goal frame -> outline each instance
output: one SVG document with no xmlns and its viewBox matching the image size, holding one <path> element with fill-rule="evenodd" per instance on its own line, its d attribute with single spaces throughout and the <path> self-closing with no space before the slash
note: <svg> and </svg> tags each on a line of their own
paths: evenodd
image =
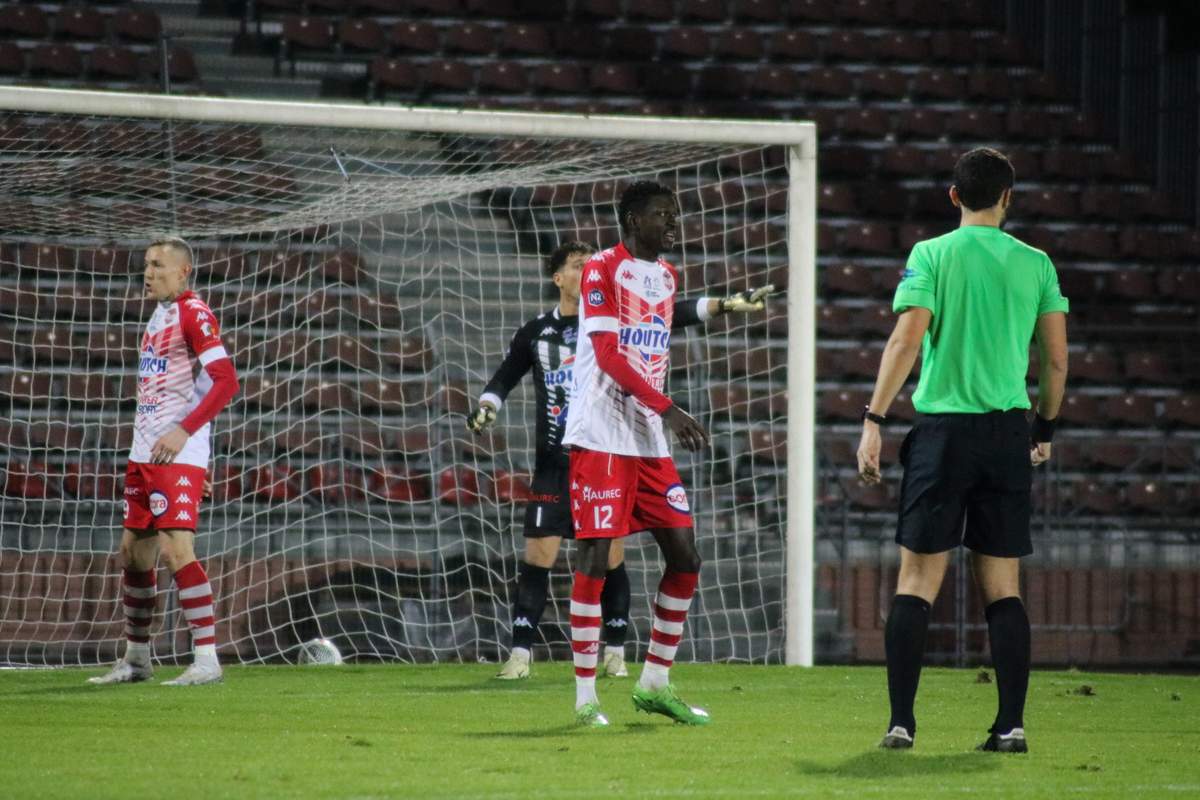
<svg viewBox="0 0 1200 800">
<path fill-rule="evenodd" d="M 212 122 L 520 136 L 783 146 L 787 153 L 788 186 L 787 233 L 789 276 L 786 299 L 788 325 L 787 386 L 786 573 L 784 662 L 789 665 L 812 666 L 814 658 L 815 527 L 815 429 L 817 130 L 815 123 L 674 118 L 467 110 L 191 97 L 79 90 L 0 87 L 0 111 L 77 114 L 202 122 Z"/>
</svg>

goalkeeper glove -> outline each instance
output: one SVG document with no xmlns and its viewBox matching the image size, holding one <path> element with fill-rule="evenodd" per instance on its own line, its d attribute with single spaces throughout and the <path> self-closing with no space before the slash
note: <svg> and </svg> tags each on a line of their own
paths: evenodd
<svg viewBox="0 0 1200 800">
<path fill-rule="evenodd" d="M 476 434 L 481 434 L 496 421 L 497 417 L 496 409 L 489 404 L 480 404 L 480 406 L 467 417 L 467 428 Z"/>
<path fill-rule="evenodd" d="M 720 301 L 720 308 L 723 313 L 761 311 L 765 309 L 765 299 L 775 293 L 774 285 L 769 284 L 761 288 L 735 293 L 725 298 Z"/>
</svg>

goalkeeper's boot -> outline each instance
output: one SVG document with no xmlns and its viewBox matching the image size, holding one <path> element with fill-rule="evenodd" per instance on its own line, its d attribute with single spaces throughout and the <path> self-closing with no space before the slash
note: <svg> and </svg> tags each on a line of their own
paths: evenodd
<svg viewBox="0 0 1200 800">
<path fill-rule="evenodd" d="M 190 686 L 217 683 L 221 682 L 223 678 L 222 670 L 218 662 L 209 663 L 195 663 L 189 666 L 179 677 L 161 684 L 167 686 Z"/>
<path fill-rule="evenodd" d="M 577 709 L 575 714 L 576 724 L 581 727 L 600 728 L 604 728 L 609 726 L 609 722 L 606 716 L 602 713 L 598 704 L 594 703 L 587 703 Z"/>
<path fill-rule="evenodd" d="M 494 678 L 501 680 L 516 680 L 525 679 L 530 676 L 530 659 L 513 652 Z"/>
<path fill-rule="evenodd" d="M 898 725 L 894 725 L 887 733 L 879 743 L 879 747 L 883 749 L 911 749 L 914 744 L 913 736 L 905 727 Z"/>
<path fill-rule="evenodd" d="M 623 648 L 621 649 L 612 649 L 606 650 L 603 665 L 604 674 L 608 677 L 628 677 L 629 673 L 625 662 Z"/>
<path fill-rule="evenodd" d="M 673 685 L 669 684 L 657 690 L 646 689 L 639 684 L 634 687 L 632 698 L 635 709 L 649 713 L 657 713 L 668 717 L 679 723 L 691 725 L 709 725 L 710 719 L 708 712 L 703 709 L 689 706 L 679 698 Z"/>
<path fill-rule="evenodd" d="M 987 739 L 975 748 L 979 751 L 1010 753 L 1028 753 L 1028 748 L 1023 728 L 1017 727 L 1004 734 L 992 732 Z"/>
<path fill-rule="evenodd" d="M 141 664 L 130 662 L 123 658 L 117 662 L 107 674 L 99 676 L 88 678 L 87 682 L 94 685 L 107 685 L 123 683 L 135 683 L 148 680 L 153 676 L 153 671 L 149 664 Z"/>
</svg>

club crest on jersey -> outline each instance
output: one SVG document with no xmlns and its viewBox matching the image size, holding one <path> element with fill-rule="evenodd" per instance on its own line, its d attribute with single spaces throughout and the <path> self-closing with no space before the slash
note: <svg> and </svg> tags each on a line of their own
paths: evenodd
<svg viewBox="0 0 1200 800">
<path fill-rule="evenodd" d="M 153 345 L 148 344 L 141 354 L 139 362 L 139 379 L 145 380 L 155 376 L 165 374 L 167 370 L 167 359 L 165 356 L 161 357 L 157 355 Z"/>
<path fill-rule="evenodd" d="M 665 497 L 668 505 L 672 508 L 683 513 L 690 513 L 690 507 L 684 487 L 680 484 L 676 483 L 668 487 L 665 493 Z"/>
<path fill-rule="evenodd" d="M 157 491 L 152 491 L 149 496 L 149 509 L 153 516 L 158 517 L 165 513 L 168 508 L 168 499 L 164 493 Z"/>
<path fill-rule="evenodd" d="M 657 314 L 649 314 L 633 325 L 622 327 L 619 334 L 620 345 L 636 348 L 645 363 L 656 363 L 669 355 L 670 331 L 663 317 Z"/>
<path fill-rule="evenodd" d="M 552 388 L 565 385 L 568 386 L 572 383 L 573 371 L 573 364 L 576 356 L 572 355 L 564 358 L 557 370 L 546 370 L 544 373 L 544 383 L 547 388 Z"/>
<path fill-rule="evenodd" d="M 601 306 L 604 302 L 604 295 L 602 291 L 598 289 L 594 289 L 589 292 L 587 297 L 589 305 L 594 306 Z"/>
</svg>

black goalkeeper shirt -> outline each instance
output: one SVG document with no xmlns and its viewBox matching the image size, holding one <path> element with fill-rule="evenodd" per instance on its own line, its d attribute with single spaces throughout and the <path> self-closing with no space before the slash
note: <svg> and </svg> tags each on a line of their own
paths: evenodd
<svg viewBox="0 0 1200 800">
<path fill-rule="evenodd" d="M 557 304 L 553 309 L 527 322 L 513 336 L 503 362 L 485 387 L 480 399 L 492 399 L 499 408 L 511 391 L 532 367 L 537 408 L 535 470 L 539 472 L 545 469 L 567 469 L 570 460 L 562 444 L 573 379 L 573 371 L 578 331 L 578 315 L 562 316 Z M 681 300 L 675 306 L 672 330 L 701 323 L 697 300 Z"/>
</svg>

